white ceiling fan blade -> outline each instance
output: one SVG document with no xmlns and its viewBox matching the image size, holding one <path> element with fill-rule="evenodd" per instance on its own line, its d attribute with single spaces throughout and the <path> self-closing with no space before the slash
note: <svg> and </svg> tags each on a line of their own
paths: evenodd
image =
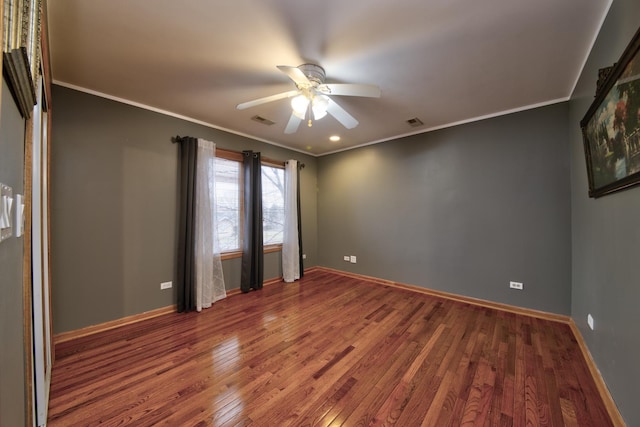
<svg viewBox="0 0 640 427">
<path fill-rule="evenodd" d="M 286 74 L 292 80 L 293 80 L 296 85 L 309 86 L 311 85 L 311 83 L 303 71 L 296 67 L 288 66 L 283 66 L 281 65 L 276 67 Z"/>
<path fill-rule="evenodd" d="M 292 114 L 288 122 L 284 132 L 286 134 L 291 134 L 296 132 L 302 120 L 293 113 Z"/>
<path fill-rule="evenodd" d="M 344 96 L 353 96 L 377 98 L 381 97 L 381 92 L 378 86 L 366 84 L 324 84 L 319 86 L 318 90 L 326 94 Z"/>
<path fill-rule="evenodd" d="M 357 120 L 341 107 L 330 98 L 329 97 L 328 102 L 327 112 L 331 115 L 342 124 L 345 128 L 350 129 L 355 128 L 359 123 Z"/>
<path fill-rule="evenodd" d="M 239 110 L 247 109 L 248 108 L 278 100 L 292 97 L 298 94 L 300 92 L 297 90 L 289 91 L 273 95 L 257 99 L 239 104 L 235 107 Z"/>
</svg>

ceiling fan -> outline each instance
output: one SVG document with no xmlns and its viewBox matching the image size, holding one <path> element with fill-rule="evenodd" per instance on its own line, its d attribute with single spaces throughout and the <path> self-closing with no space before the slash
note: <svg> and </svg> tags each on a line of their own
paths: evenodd
<svg viewBox="0 0 640 427">
<path fill-rule="evenodd" d="M 380 97 L 381 92 L 378 86 L 365 84 L 331 84 L 325 83 L 325 70 L 319 65 L 306 63 L 297 67 L 289 66 L 276 66 L 279 70 L 286 74 L 296 85 L 296 89 L 246 102 L 237 105 L 236 109 L 241 110 L 282 99 L 291 98 L 292 113 L 285 129 L 286 134 L 295 133 L 303 120 L 308 116 L 308 126 L 312 127 L 312 120 L 319 120 L 328 113 L 332 116 L 346 128 L 351 129 L 357 126 L 359 122 L 329 97 L 333 95 L 367 97 L 376 98 Z"/>
</svg>

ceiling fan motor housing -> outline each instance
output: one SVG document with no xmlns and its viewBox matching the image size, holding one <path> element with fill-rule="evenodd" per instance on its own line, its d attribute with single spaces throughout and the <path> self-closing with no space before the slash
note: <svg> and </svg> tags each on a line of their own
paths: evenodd
<svg viewBox="0 0 640 427">
<path fill-rule="evenodd" d="M 316 87 L 324 83 L 326 75 L 324 68 L 318 65 L 314 64 L 306 63 L 308 64 L 303 64 L 296 67 L 301 70 L 307 77 L 312 83 L 314 87 Z"/>
</svg>

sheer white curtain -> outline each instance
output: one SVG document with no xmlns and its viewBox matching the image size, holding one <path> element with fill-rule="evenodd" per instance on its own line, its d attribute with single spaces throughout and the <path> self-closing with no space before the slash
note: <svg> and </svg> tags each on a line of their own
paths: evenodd
<svg viewBox="0 0 640 427">
<path fill-rule="evenodd" d="M 196 177 L 196 202 L 195 225 L 195 250 L 196 284 L 195 294 L 197 311 L 210 307 L 212 303 L 226 297 L 225 287 L 218 240 L 216 216 L 215 191 L 215 143 L 198 138 Z"/>
<path fill-rule="evenodd" d="M 298 162 L 295 160 L 289 160 L 285 166 L 284 222 L 284 227 L 282 253 L 282 258 L 283 278 L 285 282 L 292 282 L 300 278 L 300 260 L 298 230 L 298 209 L 297 202 L 298 184 L 297 180 Z"/>
</svg>

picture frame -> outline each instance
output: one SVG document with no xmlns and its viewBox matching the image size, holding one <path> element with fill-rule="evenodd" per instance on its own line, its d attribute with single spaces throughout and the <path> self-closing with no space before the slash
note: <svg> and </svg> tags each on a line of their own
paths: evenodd
<svg viewBox="0 0 640 427">
<path fill-rule="evenodd" d="M 640 184 L 640 27 L 616 64 L 601 71 L 595 98 L 580 124 L 583 137 L 589 187 L 588 193 L 590 197 L 596 198 Z"/>
<path fill-rule="evenodd" d="M 4 0 L 3 9 L 3 72 L 23 118 L 29 118 L 36 102 L 36 95 L 35 88 L 40 72 L 39 68 L 41 51 L 40 41 L 41 33 L 41 16 L 42 0 Z"/>
</svg>

